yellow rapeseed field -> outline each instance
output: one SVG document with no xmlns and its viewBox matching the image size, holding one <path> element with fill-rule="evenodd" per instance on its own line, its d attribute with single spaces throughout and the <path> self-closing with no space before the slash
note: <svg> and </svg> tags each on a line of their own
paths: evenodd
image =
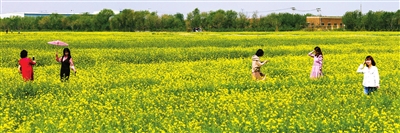
<svg viewBox="0 0 400 133">
<path fill-rule="evenodd" d="M 399 32 L 229 32 L 225 33 L 145 32 L 130 33 L 123 32 L 23 32 L 19 34 L 1 34 L 0 53 L 0 132 L 400 132 L 400 43 Z M 364 95 L 362 85 L 363 75 L 355 72 L 367 55 L 374 56 L 381 78 L 380 88 L 371 95 Z M 68 43 L 77 71 L 76 75 L 71 74 L 70 80 L 64 83 L 59 81 L 60 64 L 55 61 L 55 52 L 62 53 L 63 47 L 52 46 L 46 42 L 60 39 Z M 17 69 L 20 51 L 26 49 L 29 57 L 35 56 L 38 64 L 34 67 L 35 81 L 24 83 Z M 321 47 L 324 57 L 323 78 L 314 81 L 309 78 L 313 59 L 306 55 L 316 46 Z M 260 48 L 266 52 L 261 59 L 270 61 L 260 69 L 267 75 L 266 81 L 253 81 L 251 77 L 251 56 Z"/>
</svg>

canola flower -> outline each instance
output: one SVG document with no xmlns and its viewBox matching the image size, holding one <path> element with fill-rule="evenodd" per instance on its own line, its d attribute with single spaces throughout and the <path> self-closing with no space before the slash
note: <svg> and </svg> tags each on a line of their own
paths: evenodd
<svg viewBox="0 0 400 133">
<path fill-rule="evenodd" d="M 399 69 L 398 64 L 400 60 L 399 33 L 393 32 L 273 32 L 183 33 L 136 33 L 114 32 L 74 32 L 70 33 L 58 32 L 27 33 L 2 35 L 0 46 L 0 132 L 100 132 L 104 131 L 115 132 L 396 132 L 400 131 Z M 62 48 L 45 44 L 48 40 L 60 39 L 69 43 L 78 72 L 76 76 L 72 75 L 68 83 L 61 83 L 58 76 L 60 67 L 54 60 L 55 51 L 61 52 Z M 381 79 L 381 88 L 371 96 L 364 95 L 362 91 L 362 76 L 354 72 L 367 55 L 372 55 L 377 63 Z M 19 53 L 23 49 L 29 50 L 29 56 L 35 56 L 38 63 L 34 68 L 35 81 L 31 83 L 24 83 L 17 70 Z M 318 80 L 309 80 L 312 61 L 306 54 L 316 46 L 321 47 L 324 53 L 324 77 Z M 265 55 L 261 58 L 271 60 L 262 70 L 268 77 L 265 81 L 251 81 L 251 57 L 258 48 L 264 49 Z"/>
</svg>

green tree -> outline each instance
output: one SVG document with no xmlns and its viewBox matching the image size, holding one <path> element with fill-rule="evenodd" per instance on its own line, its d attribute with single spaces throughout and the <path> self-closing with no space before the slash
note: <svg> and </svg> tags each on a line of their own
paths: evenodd
<svg viewBox="0 0 400 133">
<path fill-rule="evenodd" d="M 105 31 L 109 31 L 111 29 L 110 26 L 110 17 L 114 15 L 114 12 L 110 9 L 105 9 L 101 10 L 96 16 L 95 14 L 95 20 L 96 20 L 95 22 L 96 30 Z"/>
<path fill-rule="evenodd" d="M 37 25 L 36 20 L 34 17 L 25 17 L 21 19 L 21 23 L 19 24 L 22 25 L 18 28 L 21 30 L 33 30 L 37 29 Z"/>
<path fill-rule="evenodd" d="M 362 15 L 361 23 L 362 21 L 362 26 L 364 30 L 369 30 L 369 31 L 374 29 L 375 25 L 374 27 L 374 22 L 375 20 L 373 19 L 377 19 L 376 16 L 375 16 L 373 11 L 369 11 L 368 13 L 363 16 Z"/>
<path fill-rule="evenodd" d="M 172 28 L 172 24 L 174 20 L 174 17 L 171 15 L 164 14 L 163 16 L 162 14 L 161 21 L 162 29 L 164 29 L 164 30 Z"/>
<path fill-rule="evenodd" d="M 242 12 L 241 13 L 240 11 L 239 16 L 237 19 L 237 26 L 236 27 L 244 30 L 249 24 L 249 20 L 248 20 L 246 15 Z"/>
<path fill-rule="evenodd" d="M 49 15 L 50 23 L 49 22 L 50 26 L 50 30 L 61 30 L 62 28 L 62 21 L 61 21 L 63 17 L 62 15 L 55 13 L 53 13 Z"/>
<path fill-rule="evenodd" d="M 187 31 L 190 31 L 192 28 L 193 27 L 191 22 L 193 21 L 194 17 L 193 13 L 188 13 L 187 16 L 186 22 L 185 23 Z"/>
<path fill-rule="evenodd" d="M 174 17 L 183 23 L 184 23 L 184 15 L 181 13 L 176 13 L 174 16 Z"/>
<path fill-rule="evenodd" d="M 135 23 L 134 18 L 135 17 L 135 19 L 139 19 L 136 16 L 135 14 L 134 16 L 134 11 L 130 9 L 124 9 L 120 14 L 120 20 L 119 18 L 120 22 L 121 29 L 123 29 L 123 31 L 134 31 L 135 25 L 136 27 Z"/>
<path fill-rule="evenodd" d="M 154 31 L 160 28 L 159 19 L 158 14 L 157 16 L 157 12 L 152 12 L 147 14 L 146 13 L 145 20 L 145 29 L 152 31 Z"/>
<path fill-rule="evenodd" d="M 260 25 L 259 29 L 265 31 L 272 31 L 274 30 L 273 27 L 269 21 L 269 17 L 267 16 L 262 16 L 264 17 L 260 17 L 259 23 Z"/>
<path fill-rule="evenodd" d="M 224 24 L 224 28 L 231 29 L 231 28 L 235 28 L 236 24 L 236 21 L 238 14 L 237 12 L 232 10 L 228 10 L 228 12 L 227 10 L 225 14 L 226 16 L 226 20 Z"/>
<path fill-rule="evenodd" d="M 72 15 L 68 17 L 67 17 L 65 21 L 67 22 L 65 26 L 66 26 L 65 28 L 73 31 L 76 30 L 76 26 L 77 28 L 78 21 L 81 15 L 74 14 Z"/>
<path fill-rule="evenodd" d="M 178 30 L 184 30 L 185 24 L 184 15 L 180 13 L 176 13 L 174 16 L 175 20 L 174 18 L 174 25 L 178 26 L 175 28 L 178 28 Z"/>
<path fill-rule="evenodd" d="M 294 17 L 294 26 L 295 30 L 299 30 L 307 27 L 307 23 L 306 20 L 307 14 L 305 15 L 295 14 Z"/>
<path fill-rule="evenodd" d="M 10 30 L 16 30 L 20 28 L 21 26 L 21 21 L 22 17 L 18 16 L 12 16 L 10 20 L 9 26 Z"/>
<path fill-rule="evenodd" d="M 147 30 L 145 26 L 145 22 L 147 14 L 151 14 L 150 13 L 149 11 L 135 11 L 133 14 L 133 18 L 132 22 L 134 23 L 134 29 L 137 30 L 143 31 Z M 129 30 L 132 31 L 134 30 Z"/>
<path fill-rule="evenodd" d="M 395 13 L 393 12 L 383 12 L 382 16 L 381 16 L 384 22 L 383 21 L 384 26 L 384 30 L 386 30 L 390 31 L 394 30 L 393 27 L 394 22 L 395 18 L 394 20 Z"/>
<path fill-rule="evenodd" d="M 113 15 L 115 16 L 110 17 L 110 28 L 113 32 L 114 31 L 122 30 L 122 22 L 121 15 L 119 14 L 117 15 Z"/>
<path fill-rule="evenodd" d="M 399 31 L 400 29 L 400 10 L 397 10 L 397 11 L 394 15 L 392 19 L 393 23 L 393 29 Z"/>
<path fill-rule="evenodd" d="M 10 28 L 9 27 L 11 19 L 9 18 L 3 18 L 1 19 L 0 20 L 0 26 L 2 30 L 6 30 Z"/>
<path fill-rule="evenodd" d="M 258 13 L 256 10 L 254 13 L 253 11 L 252 17 L 250 21 L 251 28 L 254 30 L 258 30 L 256 29 L 259 28 L 260 24 L 260 19 L 258 17 Z"/>
<path fill-rule="evenodd" d="M 94 25 L 94 19 L 93 15 L 92 15 L 87 12 L 80 15 L 80 16 L 76 21 L 75 25 L 77 29 L 77 30 L 84 31 L 93 31 L 95 30 Z"/>
<path fill-rule="evenodd" d="M 344 14 L 346 15 L 343 15 L 342 20 L 343 24 L 344 24 L 346 29 L 351 30 L 360 30 L 362 26 L 361 21 L 362 15 L 360 11 L 356 10 L 357 11 L 349 11 Z"/>
<path fill-rule="evenodd" d="M 209 17 L 211 17 L 209 13 L 205 12 L 202 12 L 200 15 L 201 21 L 201 25 L 200 27 L 206 30 L 212 29 L 211 28 L 212 18 Z"/>
<path fill-rule="evenodd" d="M 217 29 L 221 30 L 221 27 L 222 29 L 224 25 L 222 24 L 224 24 L 226 20 L 225 11 L 220 9 L 221 10 L 218 10 L 215 12 L 210 13 L 213 18 L 212 19 L 212 27 L 216 28 Z"/>
<path fill-rule="evenodd" d="M 191 29 L 191 28 L 198 27 L 201 25 L 201 21 L 200 10 L 197 8 L 195 9 L 190 13 L 188 14 L 187 21 L 189 21 L 189 26 L 191 27 L 187 27 Z"/>
<path fill-rule="evenodd" d="M 49 30 L 50 28 L 50 20 L 49 16 L 45 16 L 43 17 L 42 17 L 38 23 L 38 26 L 39 30 Z"/>
<path fill-rule="evenodd" d="M 280 14 L 272 13 L 268 15 L 267 14 L 268 22 L 271 26 L 275 27 L 275 31 L 279 31 L 279 28 L 282 24 L 282 22 L 279 15 Z"/>
</svg>

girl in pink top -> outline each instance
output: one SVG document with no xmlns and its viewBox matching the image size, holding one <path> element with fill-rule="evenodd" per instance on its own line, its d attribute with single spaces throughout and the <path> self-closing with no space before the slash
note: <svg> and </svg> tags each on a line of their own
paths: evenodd
<svg viewBox="0 0 400 133">
<path fill-rule="evenodd" d="M 314 58 L 314 60 L 311 73 L 309 77 L 313 79 L 318 78 L 323 76 L 322 70 L 323 60 L 323 54 L 320 48 L 318 46 L 314 48 L 314 51 L 311 51 L 308 55 L 313 58 Z"/>
</svg>

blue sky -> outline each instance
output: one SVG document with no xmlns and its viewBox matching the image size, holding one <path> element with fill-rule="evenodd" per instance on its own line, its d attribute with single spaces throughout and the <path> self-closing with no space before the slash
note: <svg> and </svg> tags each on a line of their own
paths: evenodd
<svg viewBox="0 0 400 133">
<path fill-rule="evenodd" d="M 1 13 L 24 12 L 73 13 L 90 12 L 90 13 L 101 10 L 105 8 L 115 10 L 131 9 L 136 10 L 144 10 L 157 11 L 159 15 L 162 14 L 170 14 L 181 13 L 185 15 L 197 8 L 202 12 L 215 11 L 219 9 L 228 10 L 233 10 L 239 12 L 243 12 L 250 16 L 255 12 L 258 12 L 258 15 L 265 15 L 274 12 L 284 12 L 304 14 L 306 13 L 319 14 L 316 9 L 321 8 L 321 15 L 328 16 L 342 16 L 347 11 L 352 11 L 362 9 L 363 14 L 370 10 L 375 11 L 389 11 L 394 12 L 399 9 L 399 0 L 383 0 L 379 1 L 367 0 L 309 0 L 305 1 L 287 0 L 251 0 L 247 1 L 231 0 L 174 0 L 176 1 L 168 0 L 1 0 Z M 296 10 L 291 10 L 293 6 Z"/>
</svg>

